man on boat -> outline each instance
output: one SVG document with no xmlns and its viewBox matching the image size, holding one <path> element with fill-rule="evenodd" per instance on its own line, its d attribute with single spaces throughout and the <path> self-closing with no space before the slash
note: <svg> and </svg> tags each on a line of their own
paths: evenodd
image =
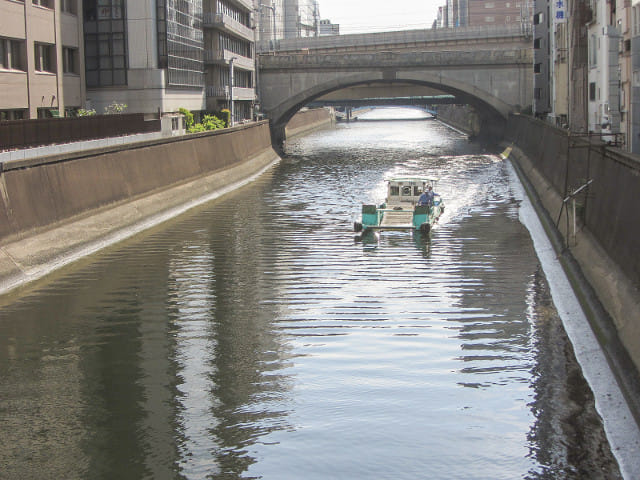
<svg viewBox="0 0 640 480">
<path fill-rule="evenodd" d="M 420 196 L 418 200 L 418 206 L 429 206 L 433 204 L 434 197 L 434 193 L 432 189 L 432 186 L 428 186 L 427 190 L 423 192 Z"/>
</svg>

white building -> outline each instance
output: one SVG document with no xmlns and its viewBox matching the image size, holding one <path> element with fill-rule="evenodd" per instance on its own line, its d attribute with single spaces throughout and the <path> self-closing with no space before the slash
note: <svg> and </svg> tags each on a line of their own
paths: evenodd
<svg viewBox="0 0 640 480">
<path fill-rule="evenodd" d="M 620 72 L 619 54 L 621 39 L 621 32 L 615 16 L 616 2 L 609 2 L 605 0 L 592 0 L 592 21 L 587 25 L 588 43 L 588 128 L 590 132 L 603 134 L 620 133 Z M 606 141 L 610 137 L 605 137 Z"/>
</svg>

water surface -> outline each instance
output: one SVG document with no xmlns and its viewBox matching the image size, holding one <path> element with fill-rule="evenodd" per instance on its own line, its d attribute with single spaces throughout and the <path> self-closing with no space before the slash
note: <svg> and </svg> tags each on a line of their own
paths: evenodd
<svg viewBox="0 0 640 480">
<path fill-rule="evenodd" d="M 4 298 L 0 313 L 0 478 L 46 478 L 387 479 L 496 479 L 619 478 L 589 392 L 576 365 L 527 231 L 518 220 L 519 205 L 509 183 L 509 165 L 436 120 L 347 123 L 289 142 L 283 161 L 253 184 L 70 267 L 23 293 Z M 446 212 L 429 238 L 389 232 L 362 242 L 354 241 L 352 222 L 359 219 L 360 203 L 383 201 L 385 177 L 400 173 L 440 176 L 438 191 L 446 201 Z"/>
</svg>

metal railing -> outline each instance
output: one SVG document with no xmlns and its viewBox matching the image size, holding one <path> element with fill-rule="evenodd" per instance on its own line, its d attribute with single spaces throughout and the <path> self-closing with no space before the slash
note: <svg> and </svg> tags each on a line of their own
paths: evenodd
<svg viewBox="0 0 640 480">
<path fill-rule="evenodd" d="M 133 114 L 100 115 L 81 117 L 73 117 L 25 120 L 6 121 L 0 122 L 0 150 L 15 149 L 72 142 L 84 140 L 104 138 L 131 134 L 155 132 L 160 131 L 161 124 L 159 119 L 145 120 L 145 114 L 135 113 Z"/>
</svg>

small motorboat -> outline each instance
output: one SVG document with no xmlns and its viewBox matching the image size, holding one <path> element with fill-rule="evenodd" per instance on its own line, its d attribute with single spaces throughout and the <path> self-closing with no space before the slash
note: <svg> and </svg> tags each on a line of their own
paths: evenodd
<svg viewBox="0 0 640 480">
<path fill-rule="evenodd" d="M 362 222 L 354 222 L 354 230 L 363 234 L 372 231 L 397 230 L 417 231 L 425 234 L 429 234 L 434 224 L 443 212 L 445 207 L 444 203 L 439 194 L 434 193 L 438 179 L 429 177 L 394 177 L 387 179 L 387 197 L 385 203 L 378 206 L 371 204 L 362 204 Z"/>
</svg>

